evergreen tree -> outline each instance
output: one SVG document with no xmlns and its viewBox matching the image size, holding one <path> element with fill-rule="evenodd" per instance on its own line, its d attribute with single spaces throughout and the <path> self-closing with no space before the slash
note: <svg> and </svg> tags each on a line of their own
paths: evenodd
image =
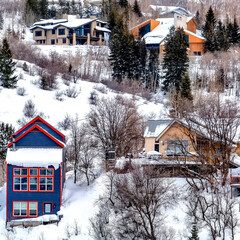
<svg viewBox="0 0 240 240">
<path fill-rule="evenodd" d="M 145 86 L 147 88 L 152 92 L 155 92 L 156 90 L 159 86 L 159 63 L 158 52 L 156 49 L 152 48 L 151 47 L 149 54 L 148 52 L 148 57 L 146 73 Z"/>
<path fill-rule="evenodd" d="M 227 25 L 227 32 L 230 46 L 231 45 L 232 45 L 234 40 L 233 39 L 233 25 L 230 21 Z"/>
<path fill-rule="evenodd" d="M 128 6 L 128 0 L 119 0 L 119 6 L 122 8 L 127 8 Z"/>
<path fill-rule="evenodd" d="M 137 13 L 135 14 L 139 17 L 142 17 L 142 12 L 141 11 L 137 0 L 134 1 L 133 9 L 134 13 Z"/>
<path fill-rule="evenodd" d="M 200 14 L 198 10 L 197 11 L 194 17 L 198 25 L 197 27 L 199 30 L 201 22 L 200 18 Z"/>
<path fill-rule="evenodd" d="M 240 29 L 237 23 L 236 17 L 234 17 L 234 19 L 232 31 L 232 42 L 233 44 L 237 44 L 240 43 Z"/>
<path fill-rule="evenodd" d="M 4 19 L 3 18 L 2 11 L 0 11 L 0 30 L 4 29 L 3 28 Z"/>
<path fill-rule="evenodd" d="M 6 124 L 2 122 L 1 124 L 0 122 L 0 159 L 5 159 L 6 157 L 7 148 L 8 144 L 11 140 L 11 137 L 14 132 L 14 128 L 10 124 Z"/>
<path fill-rule="evenodd" d="M 24 14 L 24 21 L 27 26 L 31 26 L 35 21 L 39 19 L 39 7 L 38 0 L 26 0 Z"/>
<path fill-rule="evenodd" d="M 3 87 L 8 88 L 13 88 L 16 86 L 17 80 L 17 76 L 13 75 L 15 70 L 14 65 L 15 67 L 15 62 L 13 62 L 12 58 L 12 54 L 8 43 L 6 37 L 5 39 L 4 37 L 2 46 L 0 50 L 0 80 L 2 84 Z"/>
<path fill-rule="evenodd" d="M 186 72 L 183 77 L 181 84 L 181 88 L 180 93 L 181 93 L 181 97 L 189 100 L 193 100 L 193 97 L 191 93 L 191 83 L 188 73 Z"/>
<path fill-rule="evenodd" d="M 197 223 L 193 223 L 192 230 L 191 229 L 191 234 L 192 236 L 188 239 L 191 240 L 200 240 L 198 236 L 198 230 L 196 224 Z"/>
<path fill-rule="evenodd" d="M 207 52 L 207 51 L 214 52 L 216 49 L 217 51 L 216 46 L 217 40 L 215 32 L 216 20 L 211 5 L 206 15 L 206 19 L 205 23 L 203 27 L 203 34 L 206 39 L 204 46 L 204 51 Z"/>
<path fill-rule="evenodd" d="M 187 51 L 187 46 L 186 37 L 184 33 L 183 29 L 179 29 L 175 30 L 174 26 L 170 30 L 170 31 L 165 40 L 164 58 L 163 63 L 163 68 L 165 75 L 165 79 L 163 83 L 163 90 L 166 92 L 173 90 L 176 90 L 177 94 L 180 91 L 181 83 L 184 75 L 187 70 L 189 61 Z"/>
<path fill-rule="evenodd" d="M 43 19 L 47 19 L 48 15 L 48 1 L 46 0 L 39 0 L 38 4 L 39 12 L 39 17 Z"/>
<path fill-rule="evenodd" d="M 218 22 L 216 29 L 216 36 L 218 44 L 217 43 L 216 50 L 227 51 L 229 47 L 229 41 L 227 31 L 225 27 L 222 23 L 223 22 L 219 21 Z"/>
</svg>

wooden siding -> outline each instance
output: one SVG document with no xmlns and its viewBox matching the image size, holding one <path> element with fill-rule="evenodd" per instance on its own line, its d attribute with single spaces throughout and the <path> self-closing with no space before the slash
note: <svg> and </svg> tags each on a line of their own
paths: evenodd
<svg viewBox="0 0 240 240">
<path fill-rule="evenodd" d="M 137 26 L 132 29 L 131 32 L 134 36 L 136 38 L 140 37 L 139 36 L 139 29 L 148 24 L 150 24 L 150 31 L 154 30 L 159 24 L 159 21 L 153 20 L 154 19 L 150 19 Z"/>
<path fill-rule="evenodd" d="M 193 18 L 188 22 L 187 23 L 187 30 L 192 32 L 196 34 L 196 30 L 197 24 L 194 18 Z"/>
<path fill-rule="evenodd" d="M 35 132 L 30 132 L 24 136 L 16 142 L 16 147 L 60 147 L 57 143 L 48 137 L 48 136 L 41 132 L 37 132 L 37 131 Z"/>
<path fill-rule="evenodd" d="M 187 130 L 183 126 L 178 123 L 175 122 L 174 124 L 169 127 L 166 131 L 159 139 L 157 138 L 145 138 L 145 149 L 146 153 L 150 151 L 153 151 L 155 147 L 155 140 L 158 140 L 159 142 L 159 152 L 163 155 L 161 156 L 166 157 L 167 143 L 168 140 L 188 140 L 189 148 L 188 152 L 195 152 L 195 151 L 188 136 L 183 132 Z"/>
<path fill-rule="evenodd" d="M 54 191 L 52 192 L 25 192 L 27 191 L 21 192 L 22 191 L 14 192 L 13 189 L 13 168 L 19 168 L 19 166 L 9 165 L 8 166 L 7 187 L 7 221 L 10 221 L 16 219 L 27 218 L 25 217 L 13 217 L 13 201 L 21 201 L 19 202 L 31 201 L 38 202 L 38 216 L 40 216 L 44 214 L 43 203 L 46 202 L 51 202 L 55 205 L 55 209 L 53 206 L 53 214 L 58 214 L 56 213 L 60 210 L 60 206 L 61 196 L 60 198 L 61 191 L 60 176 L 61 168 L 59 167 L 54 173 Z M 54 166 L 50 166 L 48 167 L 52 167 Z"/>
</svg>

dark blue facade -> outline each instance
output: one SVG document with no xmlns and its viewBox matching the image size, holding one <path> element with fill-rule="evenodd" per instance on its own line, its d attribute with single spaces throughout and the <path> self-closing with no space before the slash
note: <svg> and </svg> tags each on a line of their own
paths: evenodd
<svg viewBox="0 0 240 240">
<path fill-rule="evenodd" d="M 15 219 L 19 219 L 26 218 L 21 216 L 17 217 L 13 217 L 13 203 L 14 201 L 23 202 L 37 202 L 38 204 L 38 212 L 37 216 L 41 216 L 44 215 L 44 203 L 51 203 L 52 205 L 51 214 L 58 214 L 56 213 L 60 210 L 61 198 L 61 190 L 62 192 L 60 181 L 61 177 L 61 168 L 59 167 L 58 169 L 54 170 L 54 183 L 53 192 L 43 192 L 17 191 L 19 192 L 13 191 L 13 169 L 15 168 L 19 168 L 19 166 L 16 166 L 8 165 L 7 187 L 7 221 L 10 221 Z M 51 166 L 49 166 L 49 168 L 54 168 Z M 35 168 L 30 168 L 33 169 L 37 169 Z"/>
</svg>

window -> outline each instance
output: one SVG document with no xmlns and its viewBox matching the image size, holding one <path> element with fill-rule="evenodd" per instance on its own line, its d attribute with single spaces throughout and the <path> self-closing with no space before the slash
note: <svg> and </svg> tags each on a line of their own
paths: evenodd
<svg viewBox="0 0 240 240">
<path fill-rule="evenodd" d="M 14 202 L 13 205 L 13 215 L 16 216 L 27 216 L 27 202 Z"/>
<path fill-rule="evenodd" d="M 44 214 L 51 214 L 52 212 L 52 203 L 44 203 Z"/>
<path fill-rule="evenodd" d="M 31 191 L 29 192 L 38 191 L 53 191 L 54 189 L 54 184 L 53 186 L 54 180 L 54 171 L 52 168 L 48 169 L 40 168 L 42 169 L 32 168 L 28 168 L 30 169 L 24 168 L 14 168 L 13 186 L 13 190 L 16 191 Z"/>
<path fill-rule="evenodd" d="M 66 38 L 63 38 L 62 42 L 65 43 L 66 43 Z"/>
<path fill-rule="evenodd" d="M 13 202 L 13 216 L 18 217 L 34 217 L 38 216 L 38 202 Z"/>
<path fill-rule="evenodd" d="M 195 57 L 197 54 L 197 52 L 195 50 L 194 53 Z"/>
<path fill-rule="evenodd" d="M 55 40 L 53 38 L 51 41 L 52 46 L 53 45 L 55 44 Z"/>
<path fill-rule="evenodd" d="M 28 169 L 24 168 L 20 169 L 21 168 L 15 168 L 14 171 L 14 190 L 17 191 L 27 191 L 28 189 Z"/>
<path fill-rule="evenodd" d="M 201 56 L 201 52 L 198 52 L 198 56 Z"/>
<path fill-rule="evenodd" d="M 35 36 L 37 37 L 42 36 L 42 31 L 35 31 Z"/>
<path fill-rule="evenodd" d="M 65 29 L 61 28 L 62 29 L 58 29 L 58 35 L 65 35 Z"/>
<path fill-rule="evenodd" d="M 188 151 L 188 140 L 168 140 L 167 143 L 167 150 L 166 154 L 169 155 L 178 155 L 182 154 L 187 151 Z"/>
<path fill-rule="evenodd" d="M 53 191 L 53 177 L 49 177 L 49 176 L 53 176 L 53 169 L 40 169 L 40 173 L 38 174 L 42 177 L 39 178 L 39 191 Z"/>
<path fill-rule="evenodd" d="M 55 30 L 52 30 L 52 35 L 56 34 L 55 33 Z"/>
<path fill-rule="evenodd" d="M 38 215 L 37 212 L 37 202 L 29 202 L 29 216 L 37 216 Z"/>
</svg>

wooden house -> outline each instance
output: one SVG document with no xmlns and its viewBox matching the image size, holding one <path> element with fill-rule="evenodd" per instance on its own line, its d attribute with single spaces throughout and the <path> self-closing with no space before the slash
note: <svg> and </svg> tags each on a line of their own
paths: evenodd
<svg viewBox="0 0 240 240">
<path fill-rule="evenodd" d="M 60 209 L 61 205 L 62 191 L 65 178 L 65 155 L 64 146 L 65 136 L 44 120 L 38 116 L 12 135 L 12 140 L 8 147 L 6 161 L 6 181 L 7 185 L 6 190 L 6 222 L 8 223 L 14 220 L 21 219 L 34 218 L 48 214 L 56 215 Z"/>
<path fill-rule="evenodd" d="M 74 16 L 70 15 L 64 15 L 63 19 L 52 19 L 42 20 L 33 24 L 33 25 L 30 29 L 33 34 L 33 38 L 36 42 L 36 44 L 45 45 L 82 45 L 86 44 L 89 45 L 95 43 L 101 44 L 108 41 L 109 37 L 110 30 L 106 28 L 106 22 L 100 20 L 93 16 L 93 17 L 85 19 L 81 19 L 78 15 Z"/>
<path fill-rule="evenodd" d="M 150 19 L 142 23 L 131 29 L 131 33 L 137 38 L 141 37 L 145 40 L 146 46 L 149 49 L 153 48 L 158 49 L 159 55 L 163 55 L 163 53 L 165 46 L 165 39 L 171 27 L 173 26 L 176 28 L 183 28 L 188 46 L 188 54 L 191 56 L 201 56 L 204 52 L 204 48 L 205 38 L 200 35 L 197 30 L 197 23 L 194 18 L 182 13 L 176 11 L 171 13 L 172 15 L 167 17 L 164 15 L 160 18 L 155 19 L 157 20 Z"/>
</svg>

